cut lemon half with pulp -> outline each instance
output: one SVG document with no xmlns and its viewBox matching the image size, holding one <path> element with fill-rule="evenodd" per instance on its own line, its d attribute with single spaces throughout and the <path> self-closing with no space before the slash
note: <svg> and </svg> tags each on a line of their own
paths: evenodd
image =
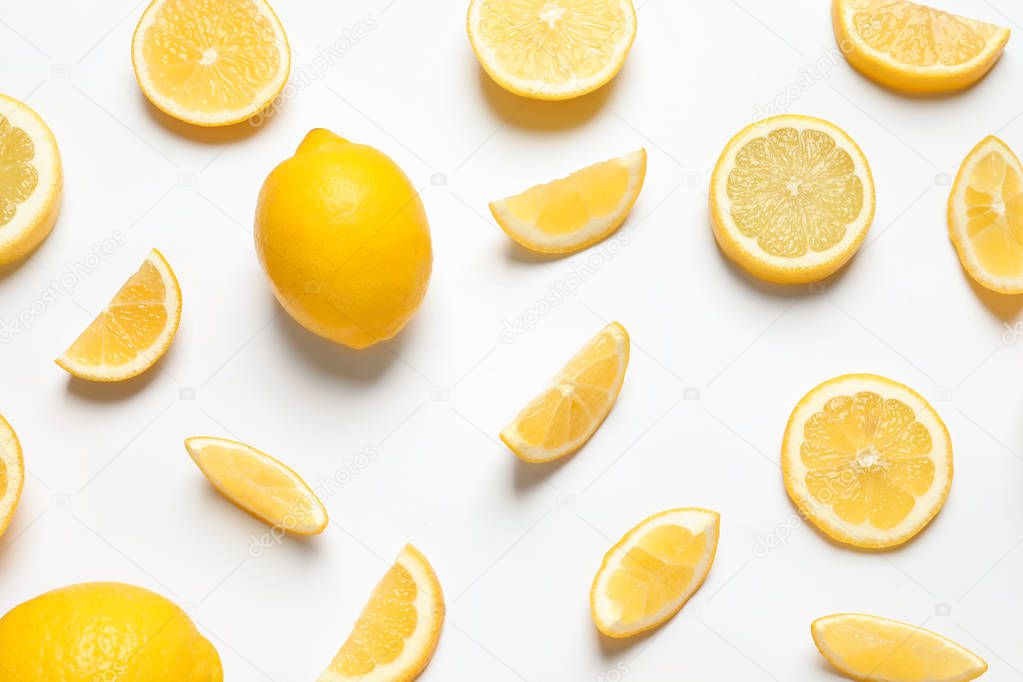
<svg viewBox="0 0 1023 682">
<path fill-rule="evenodd" d="M 631 210 L 642 188 L 646 170 L 646 150 L 640 149 L 625 156 L 591 165 L 564 178 L 533 187 L 517 195 L 492 202 L 489 207 L 500 227 L 520 245 L 538 252 L 558 254 L 581 250 L 605 238 L 619 228 Z"/>
<path fill-rule="evenodd" d="M 605 635 L 617 638 L 629 637 L 660 625 L 675 615 L 703 583 L 715 558 L 719 532 L 719 515 L 715 512 L 694 507 L 666 511 L 649 517 L 626 534 L 605 556 L 591 587 L 591 613 L 597 627 Z"/>
<path fill-rule="evenodd" d="M 185 440 L 185 446 L 193 460 L 208 480 L 230 501 L 276 528 L 300 535 L 320 534 L 327 526 L 329 521 L 327 512 L 320 500 L 297 473 L 273 457 L 240 442 L 214 437 L 193 437 Z"/>
<path fill-rule="evenodd" d="M 952 446 L 947 429 L 936 411 L 915 390 L 889 379 L 870 374 L 852 374 L 831 379 L 814 388 L 797 404 L 787 424 L 782 447 L 782 467 L 785 489 L 800 511 L 827 535 L 837 541 L 862 548 L 885 548 L 902 544 L 922 530 L 940 510 L 947 498 L 953 475 Z"/>
<path fill-rule="evenodd" d="M 0 537 L 5 532 L 11 521 L 20 499 L 24 482 L 24 466 L 22 450 L 16 434 L 4 417 L 0 415 Z"/>
<path fill-rule="evenodd" d="M 986 288 L 1005 294 L 1023 294 L 1023 166 L 1010 148 L 997 137 L 988 136 L 975 147 L 960 166 L 948 203 L 948 219 L 950 236 L 963 266 L 973 279 Z"/>
<path fill-rule="evenodd" d="M 427 666 L 437 645 L 445 616 L 445 604 L 440 584 L 428 560 L 414 546 L 406 545 L 393 565 L 377 585 L 348 638 L 327 669 L 318 677 L 318 682 L 404 682 L 414 680 Z"/>
<path fill-rule="evenodd" d="M 609 413 L 615 402 L 623 384 L 630 354 L 630 340 L 627 332 L 618 322 L 607 325 L 570 360 L 554 378 L 548 388 L 530 402 L 500 434 L 501 440 L 520 458 L 529 462 L 548 462 L 575 452 L 593 435 Z"/>
<path fill-rule="evenodd" d="M 875 204 L 874 183 L 867 160 L 855 142 L 837 126 L 821 119 L 797 115 L 780 115 L 749 125 L 730 140 L 715 167 L 711 182 L 710 207 L 715 238 L 724 253 L 747 272 L 762 279 L 783 284 L 808 283 L 826 278 L 844 265 L 859 248 L 873 220 Z"/>
<path fill-rule="evenodd" d="M 811 633 L 816 646 L 825 659 L 841 673 L 851 679 L 873 682 L 964 682 L 977 678 L 988 670 L 987 662 L 956 643 L 940 635 L 913 625 L 874 616 L 861 614 L 837 614 L 820 618 L 811 624 Z"/>
<path fill-rule="evenodd" d="M 137 376 L 156 364 L 170 346 L 179 325 L 182 306 L 182 296 L 176 277 L 161 253 L 154 249 L 136 273 L 131 276 L 107 306 L 55 363 L 74 376 L 83 379 L 101 382 L 121 381 Z"/>
<path fill-rule="evenodd" d="M 60 208 L 62 188 L 62 164 L 56 141 L 50 129 L 32 109 L 17 100 L 0 94 L 0 266 L 24 257 L 45 239 L 55 224 Z"/>
<path fill-rule="evenodd" d="M 931 7 L 902 0 L 833 0 L 832 11 L 835 34 L 840 49 L 852 66 L 869 78 L 892 89 L 910 93 L 929 94 L 957 91 L 972 85 L 983 77 L 999 58 L 1010 36 L 1009 29 L 948 13 Z"/>
<path fill-rule="evenodd" d="M 515 94 L 536 99 L 559 100 L 577 97 L 597 89 L 612 79 L 622 67 L 634 40 L 636 29 L 636 15 L 632 0 L 471 0 L 468 16 L 468 34 L 473 50 L 486 72 L 501 86 Z"/>
<path fill-rule="evenodd" d="M 136 77 L 145 96 L 158 108 L 172 117 L 200 126 L 220 126 L 234 124 L 250 118 L 267 107 L 283 88 L 290 70 L 290 49 L 282 25 L 265 0 L 153 0 L 142 16 L 132 40 L 132 59 Z"/>
</svg>

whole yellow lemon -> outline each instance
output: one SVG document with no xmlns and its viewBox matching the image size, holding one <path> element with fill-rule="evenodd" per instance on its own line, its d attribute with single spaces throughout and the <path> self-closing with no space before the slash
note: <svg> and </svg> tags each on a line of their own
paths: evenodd
<svg viewBox="0 0 1023 682">
<path fill-rule="evenodd" d="M 139 587 L 118 583 L 83 583 L 48 592 L 17 606 L 0 619 L 0 682 L 93 682 L 109 680 L 119 682 L 222 682 L 223 674 L 219 655 L 210 642 L 203 638 L 185 612 L 164 597 Z"/>
<path fill-rule="evenodd" d="M 280 164 L 267 176 L 260 193 L 255 218 L 255 238 L 258 255 L 278 301 L 297 322 L 316 334 L 348 346 L 361 349 L 394 336 L 402 329 L 424 299 L 432 268 L 432 252 L 429 226 L 419 195 L 399 167 L 388 157 L 372 147 L 349 142 L 325 129 L 314 129 L 306 136 L 293 156 Z"/>
</svg>

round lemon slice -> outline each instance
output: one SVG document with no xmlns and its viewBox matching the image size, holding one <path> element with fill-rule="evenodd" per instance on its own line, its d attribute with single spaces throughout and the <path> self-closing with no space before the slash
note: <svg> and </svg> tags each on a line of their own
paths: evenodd
<svg viewBox="0 0 1023 682">
<path fill-rule="evenodd" d="M 948 204 L 949 233 L 963 266 L 973 279 L 986 288 L 1005 294 L 1023 294 L 1023 166 L 1010 148 L 997 137 L 989 136 L 974 147 L 962 164 L 953 185 Z"/>
<path fill-rule="evenodd" d="M 321 533 L 329 523 L 328 514 L 321 501 L 297 473 L 273 457 L 242 443 L 216 437 L 192 437 L 185 441 L 186 450 L 205 476 L 223 495 L 240 507 L 273 526 L 295 534 L 308 535 Z"/>
<path fill-rule="evenodd" d="M 0 537 L 5 532 L 11 521 L 20 500 L 24 482 L 24 464 L 22 450 L 16 434 L 4 417 L 0 415 Z"/>
<path fill-rule="evenodd" d="M 877 549 L 900 545 L 919 533 L 941 509 L 947 497 L 953 476 L 952 446 L 948 431 L 936 411 L 915 391 L 890 379 L 870 374 L 850 374 L 828 380 L 811 390 L 795 407 L 787 425 L 782 446 L 782 467 L 785 489 L 800 511 L 828 536 L 840 542 L 859 547 Z"/>
<path fill-rule="evenodd" d="M 977 678 L 987 671 L 988 665 L 984 660 L 956 643 L 942 636 L 914 625 L 869 615 L 845 613 L 822 617 L 811 624 L 812 637 L 821 655 L 843 675 L 851 679 L 872 682 L 966 682 Z"/>
<path fill-rule="evenodd" d="M 429 562 L 415 547 L 406 545 L 393 565 L 376 587 L 353 628 L 351 634 L 317 682 L 385 682 L 413 680 L 426 668 L 435 650 L 444 621 L 445 607 L 441 586 Z"/>
<path fill-rule="evenodd" d="M 931 94 L 957 91 L 972 85 L 988 73 L 1000 56 L 1010 36 L 1009 29 L 948 13 L 931 7 L 902 0 L 833 0 L 832 11 L 835 34 L 841 51 L 852 66 L 869 78 L 892 89 L 910 93 Z"/>
<path fill-rule="evenodd" d="M 182 307 L 182 296 L 176 277 L 161 253 L 154 249 L 136 273 L 132 275 L 106 307 L 55 363 L 77 378 L 100 382 L 122 381 L 139 375 L 153 366 L 167 351 L 178 329 Z"/>
<path fill-rule="evenodd" d="M 632 45 L 636 30 L 636 15 L 632 0 L 472 0 L 468 14 L 468 34 L 473 50 L 486 72 L 501 86 L 517 95 L 544 100 L 562 100 L 580 96 L 597 89 L 612 79 L 622 67 Z"/>
<path fill-rule="evenodd" d="M 492 202 L 490 209 L 496 221 L 511 238 L 524 247 L 538 252 L 556 254 L 579 251 L 601 241 L 619 228 L 633 207 L 643 185 L 646 169 L 646 150 L 640 149 L 625 156 L 594 164 L 555 181 L 533 187 L 517 195 Z"/>
<path fill-rule="evenodd" d="M 714 560 L 718 541 L 720 517 L 716 512 L 695 508 L 685 508 L 662 512 L 646 519 L 626 534 L 605 556 L 592 584 L 590 600 L 592 616 L 597 627 L 603 634 L 616 638 L 633 636 L 664 623 L 676 614 L 704 582 Z"/>
<path fill-rule="evenodd" d="M 750 274 L 768 281 L 785 284 L 808 283 L 826 278 L 844 265 L 859 248 L 873 220 L 875 204 L 874 183 L 867 160 L 855 142 L 837 126 L 821 119 L 797 115 L 780 115 L 751 124 L 734 136 L 725 148 L 714 169 L 711 182 L 710 205 L 714 235 L 723 252 Z"/>
<path fill-rule="evenodd" d="M 55 224 L 60 208 L 62 189 L 62 164 L 56 141 L 50 129 L 32 109 L 17 100 L 0 94 L 0 265 L 11 263 L 27 255 L 47 237 Z"/>
<path fill-rule="evenodd" d="M 140 19 L 132 40 L 132 59 L 136 77 L 143 92 L 153 105 L 173 117 L 199 126 L 224 126 L 244 121 L 268 107 L 284 86 L 290 70 L 290 49 L 283 27 L 271 8 L 264 0 L 153 0 Z"/>
</svg>

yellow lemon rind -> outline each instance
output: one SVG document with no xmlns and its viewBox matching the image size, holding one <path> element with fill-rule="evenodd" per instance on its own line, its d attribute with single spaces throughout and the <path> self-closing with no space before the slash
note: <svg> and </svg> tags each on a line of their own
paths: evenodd
<svg viewBox="0 0 1023 682">
<path fill-rule="evenodd" d="M 0 501 L 0 536 L 2 536 L 10 524 L 18 505 L 23 489 L 25 475 L 23 453 L 18 437 L 9 423 L 4 417 L 0 414 L 0 459 L 6 467 L 7 487 Z"/>
</svg>

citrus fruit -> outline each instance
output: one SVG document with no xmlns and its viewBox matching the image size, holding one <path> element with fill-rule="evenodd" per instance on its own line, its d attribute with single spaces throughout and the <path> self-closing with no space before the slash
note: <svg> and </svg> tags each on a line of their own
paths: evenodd
<svg viewBox="0 0 1023 682">
<path fill-rule="evenodd" d="M 966 682 L 982 675 L 988 668 L 987 663 L 971 652 L 945 637 L 913 625 L 869 615 L 847 613 L 827 616 L 814 621 L 811 627 L 812 636 L 819 651 L 839 672 L 852 679 L 873 682 Z"/>
<path fill-rule="evenodd" d="M 263 0 L 153 0 L 141 17 L 132 39 L 132 58 L 135 74 L 142 91 L 152 104 L 172 117 L 200 126 L 224 126 L 244 121 L 266 108 L 283 88 L 290 70 L 290 48 L 282 26 L 270 6 Z"/>
<path fill-rule="evenodd" d="M 400 168 L 388 157 L 372 147 L 348 142 L 327 130 L 315 129 L 306 136 L 294 155 L 277 166 L 266 179 L 260 192 L 255 219 L 256 249 L 277 300 L 296 321 L 314 333 L 353 348 L 364 348 L 395 336 L 416 311 L 425 296 L 432 268 L 432 250 L 428 220 L 417 192 Z"/>
<path fill-rule="evenodd" d="M 20 499 L 24 482 L 24 464 L 21 446 L 16 434 L 4 417 L 0 415 L 0 537 L 5 532 L 11 521 Z"/>
<path fill-rule="evenodd" d="M 347 639 L 328 667 L 318 678 L 318 682 L 404 682 L 413 680 L 425 669 L 435 650 L 444 620 L 445 607 L 441 586 L 427 559 L 414 546 L 406 545 L 392 566 L 377 585 Z"/>
<path fill-rule="evenodd" d="M 623 384 L 629 360 L 630 340 L 625 328 L 616 322 L 608 325 L 589 341 L 560 371 L 543 391 L 521 410 L 512 422 L 501 431 L 500 438 L 518 457 L 529 462 L 549 462 L 575 452 L 594 434 L 612 409 Z"/>
<path fill-rule="evenodd" d="M 725 148 L 714 169 L 711 182 L 710 205 L 714 235 L 723 252 L 748 273 L 768 281 L 785 284 L 808 283 L 826 278 L 844 265 L 859 248 L 873 219 L 875 204 L 874 184 L 867 160 L 855 142 L 837 126 L 820 119 L 797 115 L 780 115 L 751 124 L 734 136 Z"/>
<path fill-rule="evenodd" d="M 592 617 L 600 632 L 614 638 L 629 637 L 653 628 L 672 618 L 702 585 L 715 558 L 719 532 L 719 516 L 716 512 L 695 508 L 685 508 L 665 511 L 647 518 L 625 535 L 605 556 L 592 584 L 590 600 Z"/>
<path fill-rule="evenodd" d="M 271 525 L 299 535 L 320 534 L 327 526 L 329 521 L 326 508 L 300 476 L 284 464 L 263 452 L 239 442 L 215 437 L 192 437 L 185 440 L 185 446 L 191 457 L 207 479 L 226 497 L 238 506 Z"/>
<path fill-rule="evenodd" d="M 60 209 L 62 189 L 62 163 L 54 135 L 40 117 L 28 106 L 10 97 L 0 94 L 0 266 L 15 261 L 29 253 L 47 237 L 55 223 Z"/>
<path fill-rule="evenodd" d="M 169 348 L 179 325 L 182 306 L 182 296 L 176 277 L 161 253 L 154 249 L 136 272 L 128 280 L 104 309 L 55 363 L 76 377 L 97 382 L 111 382 L 125 380 L 143 373 L 155 364 Z"/>
<path fill-rule="evenodd" d="M 0 679 L 4 682 L 32 681 L 90 682 L 105 680 L 125 682 L 222 682 L 223 676 L 219 655 L 212 644 L 201 635 L 186 613 L 167 599 L 146 589 L 121 583 L 99 582 L 73 585 L 45 593 L 15 607 L 0 619 Z"/>
<path fill-rule="evenodd" d="M 468 13 L 467 30 L 472 47 L 483 68 L 499 85 L 517 95 L 544 100 L 562 100 L 580 96 L 597 89 L 612 79 L 619 72 L 630 50 L 636 31 L 636 15 L 632 0 L 472 0 Z"/>
<path fill-rule="evenodd" d="M 840 49 L 852 66 L 868 78 L 893 89 L 914 94 L 930 94 L 952 92 L 968 87 L 982 78 L 999 58 L 1010 36 L 1010 31 L 1006 28 L 959 16 L 926 6 L 902 0 L 833 0 L 832 11 L 834 30 Z"/>
<path fill-rule="evenodd" d="M 1023 294 L 1023 166 L 1010 148 L 997 137 L 989 136 L 974 147 L 960 167 L 949 198 L 948 211 L 949 233 L 964 268 L 982 286 L 1004 294 Z"/>
<path fill-rule="evenodd" d="M 782 472 L 787 492 L 800 511 L 824 533 L 839 542 L 863 548 L 885 548 L 903 544 L 923 529 L 945 504 L 953 476 L 952 447 L 944 422 L 924 398 L 908 387 L 884 377 L 867 374 L 849 374 L 823 382 L 801 399 L 794 409 L 785 431 L 782 448 Z"/>
<path fill-rule="evenodd" d="M 517 195 L 492 202 L 489 207 L 500 227 L 515 241 L 526 248 L 543 253 L 568 253 L 583 249 L 605 238 L 619 228 L 631 210 L 642 188 L 646 170 L 646 151 L 641 149 L 624 156 L 592 165 L 561 179 L 535 186 Z"/>
</svg>

